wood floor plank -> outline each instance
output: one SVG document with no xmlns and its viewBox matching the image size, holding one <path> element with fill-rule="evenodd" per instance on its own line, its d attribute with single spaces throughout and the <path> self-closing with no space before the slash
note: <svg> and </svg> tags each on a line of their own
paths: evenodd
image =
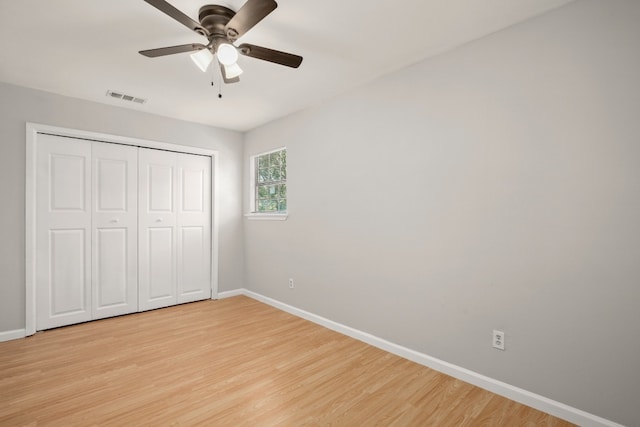
<svg viewBox="0 0 640 427">
<path fill-rule="evenodd" d="M 28 338 L 0 343 L 0 426 L 65 425 L 198 425 L 231 426 L 496 426 L 504 425 L 564 427 L 571 424 L 291 315 L 243 296 L 217 301 L 205 301 L 61 328 L 40 333 Z"/>
</svg>

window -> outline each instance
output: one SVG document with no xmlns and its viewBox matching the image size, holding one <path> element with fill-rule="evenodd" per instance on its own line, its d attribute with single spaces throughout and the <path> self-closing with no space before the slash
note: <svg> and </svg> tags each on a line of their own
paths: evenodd
<svg viewBox="0 0 640 427">
<path fill-rule="evenodd" d="M 287 191 L 286 180 L 287 176 L 286 167 L 286 148 L 282 148 L 274 151 L 258 155 L 253 157 L 254 181 L 254 207 L 253 211 L 257 213 L 286 213 L 287 209 Z"/>
</svg>

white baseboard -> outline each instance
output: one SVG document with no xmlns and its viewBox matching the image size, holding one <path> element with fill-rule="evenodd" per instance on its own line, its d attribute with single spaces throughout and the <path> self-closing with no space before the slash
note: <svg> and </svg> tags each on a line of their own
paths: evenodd
<svg viewBox="0 0 640 427">
<path fill-rule="evenodd" d="M 512 400 L 584 427 L 624 427 L 619 424 L 562 403 L 494 379 L 467 369 L 385 340 L 365 332 L 347 326 L 246 289 L 239 289 L 218 294 L 220 299 L 240 295 L 244 295 L 294 315 L 305 319 L 381 349 L 484 389 Z"/>
<path fill-rule="evenodd" d="M 2 342 L 16 339 L 23 338 L 26 336 L 26 330 L 24 329 L 17 329 L 19 330 L 14 330 L 2 332 L 0 332 L 0 342 Z"/>
<path fill-rule="evenodd" d="M 216 299 L 223 299 L 241 295 L 246 295 L 244 289 L 236 289 L 234 290 L 226 291 L 218 293 L 218 298 Z"/>
</svg>

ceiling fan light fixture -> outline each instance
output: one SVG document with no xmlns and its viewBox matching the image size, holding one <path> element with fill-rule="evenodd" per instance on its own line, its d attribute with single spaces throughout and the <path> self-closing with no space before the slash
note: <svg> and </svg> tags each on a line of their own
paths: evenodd
<svg viewBox="0 0 640 427">
<path fill-rule="evenodd" d="M 225 70 L 225 74 L 227 79 L 232 79 L 236 77 L 239 77 L 243 72 L 243 71 L 239 66 L 237 63 L 235 63 L 230 65 L 226 65 L 222 64 Z"/>
<path fill-rule="evenodd" d="M 236 63 L 238 59 L 238 53 L 235 47 L 228 43 L 221 43 L 218 47 L 216 52 L 219 62 L 225 66 L 230 66 Z"/>
<path fill-rule="evenodd" d="M 213 55 L 207 47 L 198 51 L 190 55 L 191 58 L 201 71 L 205 72 L 213 59 Z"/>
</svg>

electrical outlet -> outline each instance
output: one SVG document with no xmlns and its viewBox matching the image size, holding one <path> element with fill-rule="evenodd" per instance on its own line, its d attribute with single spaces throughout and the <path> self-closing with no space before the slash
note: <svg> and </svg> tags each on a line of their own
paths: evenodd
<svg viewBox="0 0 640 427">
<path fill-rule="evenodd" d="M 495 330 L 493 330 L 492 347 L 501 350 L 505 351 L 505 333 L 501 331 Z"/>
<path fill-rule="evenodd" d="M 295 288 L 295 286 L 293 278 L 289 278 L 288 284 L 289 282 L 289 288 L 291 289 Z"/>
</svg>

